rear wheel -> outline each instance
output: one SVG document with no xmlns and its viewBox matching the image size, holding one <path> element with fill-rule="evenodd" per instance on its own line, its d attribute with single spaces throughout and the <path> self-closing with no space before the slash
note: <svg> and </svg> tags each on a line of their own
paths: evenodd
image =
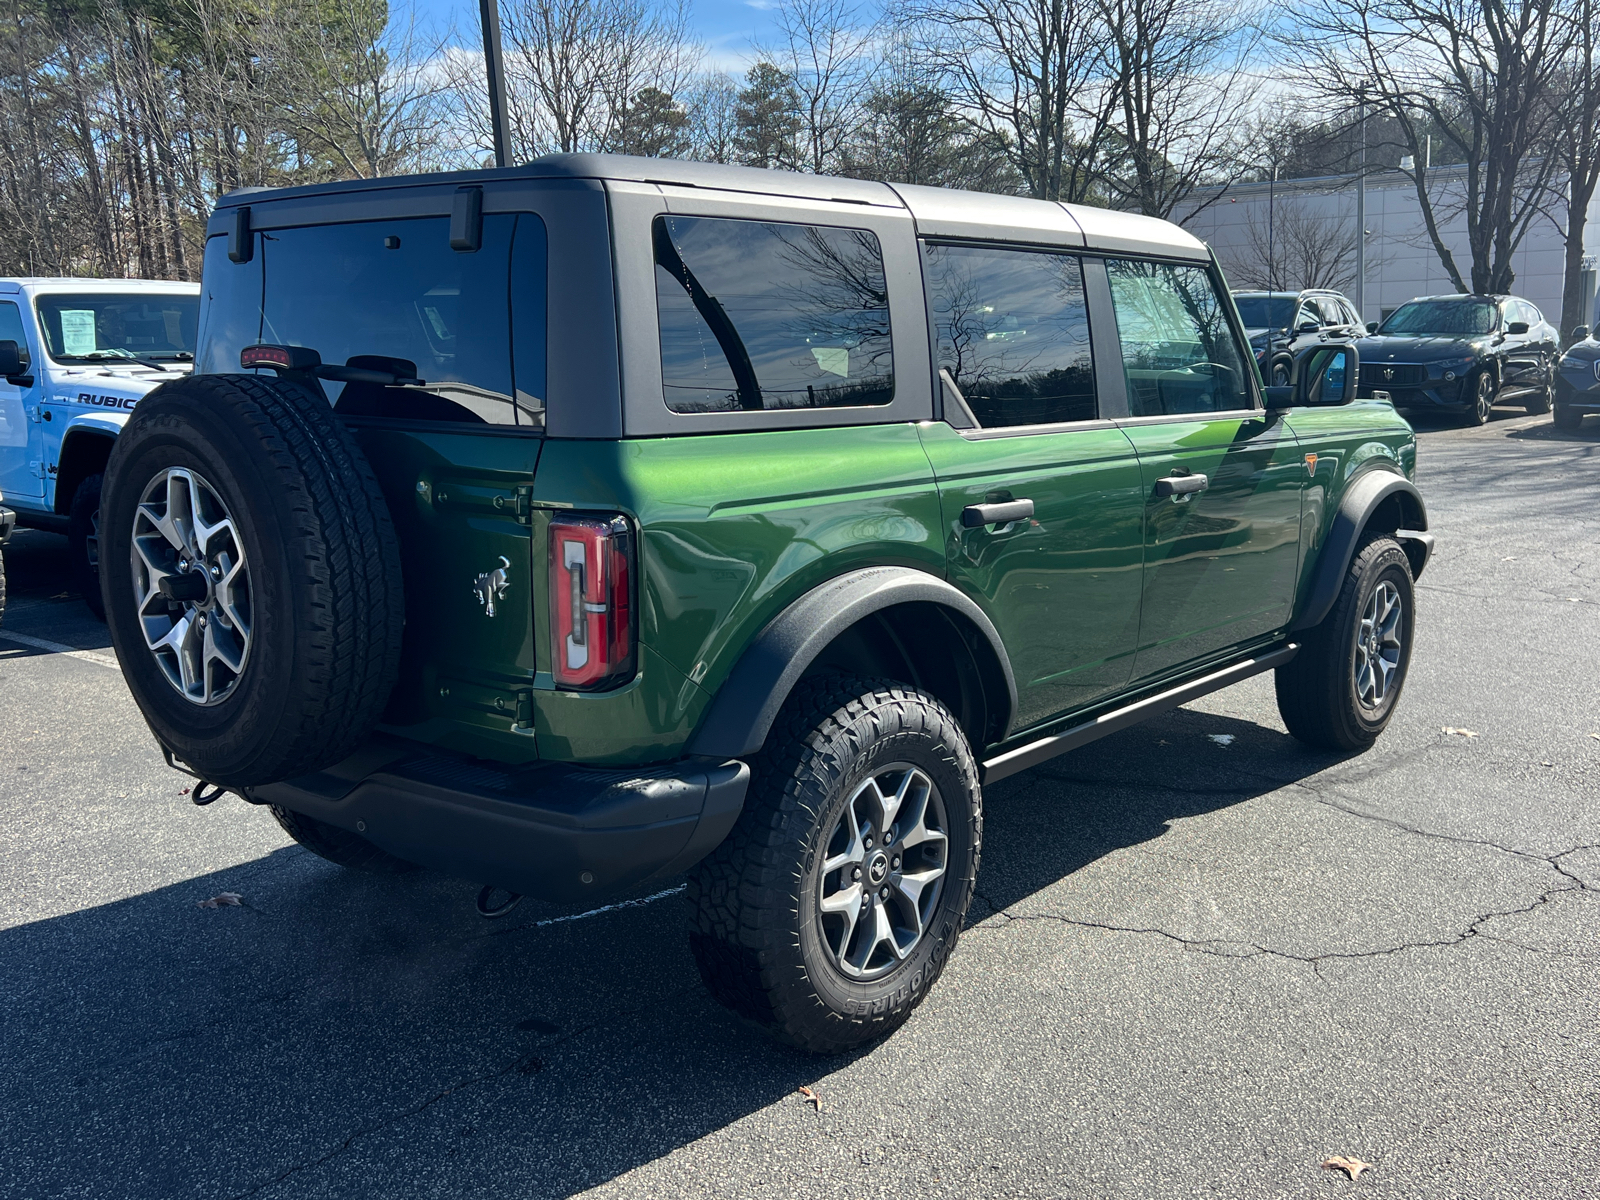
<svg viewBox="0 0 1600 1200">
<path fill-rule="evenodd" d="M 1467 425 L 1482 426 L 1488 422 L 1491 416 L 1496 390 L 1494 377 L 1490 371 L 1482 370 L 1475 375 L 1469 385 L 1470 404 L 1465 415 Z"/>
<path fill-rule="evenodd" d="M 697 870 L 690 883 L 692 949 L 703 979 L 716 999 L 792 1044 L 817 1053 L 839 1052 L 887 1033 L 902 1023 L 927 994 L 954 949 L 973 891 L 981 843 L 981 790 L 967 740 L 947 708 L 925 692 L 890 682 L 827 675 L 802 682 L 785 705 L 754 768 L 751 793 L 734 832 Z"/>
<path fill-rule="evenodd" d="M 1558 404 L 1554 409 L 1553 420 L 1555 427 L 1566 432 L 1577 432 L 1582 426 L 1584 414 L 1580 411 Z"/>
<path fill-rule="evenodd" d="M 99 559 L 99 529 L 102 475 L 96 473 L 82 481 L 74 493 L 69 512 L 68 541 L 75 581 L 85 603 L 96 616 L 105 621 L 106 613 L 100 582 Z"/>
<path fill-rule="evenodd" d="M 297 843 L 321 857 L 340 866 L 369 873 L 398 874 L 417 869 L 415 865 L 380 848 L 358 834 L 296 812 L 272 805 L 270 810 L 278 823 Z"/>
<path fill-rule="evenodd" d="M 1297 657 L 1275 671 L 1276 693 L 1280 713 L 1290 733 L 1304 743 L 1328 750 L 1359 751 L 1371 747 L 1391 719 L 1408 671 L 1414 623 L 1413 582 L 1409 559 L 1395 538 L 1383 534 L 1365 541 L 1350 564 L 1339 597 L 1322 623 L 1308 634 Z"/>
<path fill-rule="evenodd" d="M 1548 383 L 1527 397 L 1524 406 L 1527 413 L 1531 415 L 1540 415 L 1551 411 L 1554 399 L 1554 385 Z"/>
</svg>

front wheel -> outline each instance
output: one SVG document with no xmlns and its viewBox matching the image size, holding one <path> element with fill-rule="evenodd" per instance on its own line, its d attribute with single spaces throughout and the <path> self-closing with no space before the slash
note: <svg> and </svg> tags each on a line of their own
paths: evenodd
<svg viewBox="0 0 1600 1200">
<path fill-rule="evenodd" d="M 1347 571 L 1340 595 L 1324 620 L 1306 638 L 1299 655 L 1275 672 L 1276 694 L 1280 713 L 1291 735 L 1305 743 L 1323 749 L 1348 752 L 1368 749 L 1382 733 L 1392 716 L 1406 678 L 1412 646 L 1414 621 L 1413 579 L 1409 560 L 1396 539 L 1380 534 L 1362 544 Z"/>
<path fill-rule="evenodd" d="M 734 831 L 690 879 L 691 946 L 703 980 L 716 999 L 790 1043 L 816 1053 L 841 1052 L 894 1030 L 926 996 L 954 948 L 973 893 L 981 846 L 982 804 L 976 766 L 962 730 L 941 701 L 919 690 L 887 681 L 827 676 L 803 681 L 789 698 L 754 765 L 751 793 Z"/>
<path fill-rule="evenodd" d="M 1471 383 L 1471 401 L 1466 413 L 1466 423 L 1470 426 L 1483 426 L 1489 421 L 1494 403 L 1496 388 L 1493 374 L 1486 369 L 1476 374 Z"/>
<path fill-rule="evenodd" d="M 74 491 L 69 512 L 68 543 L 74 579 L 87 607 L 102 621 L 106 619 L 104 600 L 101 590 L 99 563 L 99 533 L 102 475 L 94 474 L 83 480 Z"/>
</svg>

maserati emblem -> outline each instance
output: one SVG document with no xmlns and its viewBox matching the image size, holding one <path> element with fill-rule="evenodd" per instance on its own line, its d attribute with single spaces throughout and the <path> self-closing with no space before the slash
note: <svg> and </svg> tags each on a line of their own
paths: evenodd
<svg viewBox="0 0 1600 1200">
<path fill-rule="evenodd" d="M 495 601 L 504 597 L 509 587 L 509 579 L 507 573 L 510 566 L 509 560 L 503 556 L 499 556 L 500 566 L 489 572 L 479 574 L 473 586 L 478 603 L 484 605 L 486 616 L 492 618 L 496 615 Z"/>
<path fill-rule="evenodd" d="M 1390 381 L 1394 378 L 1395 370 L 1391 367 L 1385 367 L 1382 372 L 1383 377 L 1386 382 Z"/>
</svg>

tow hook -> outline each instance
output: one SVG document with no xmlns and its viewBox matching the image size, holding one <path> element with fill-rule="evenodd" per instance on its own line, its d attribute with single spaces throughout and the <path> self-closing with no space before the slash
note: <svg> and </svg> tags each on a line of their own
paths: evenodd
<svg viewBox="0 0 1600 1200">
<path fill-rule="evenodd" d="M 523 897 L 518 893 L 493 885 L 485 885 L 478 894 L 475 904 L 476 910 L 480 916 L 486 919 L 496 919 L 506 915 L 515 908 Z M 497 904 L 491 905 L 496 893 L 503 894 L 506 898 Z"/>
</svg>

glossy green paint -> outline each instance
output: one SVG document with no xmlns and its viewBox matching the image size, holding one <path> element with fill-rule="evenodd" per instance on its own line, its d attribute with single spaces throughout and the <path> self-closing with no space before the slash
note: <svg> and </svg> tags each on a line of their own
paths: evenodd
<svg viewBox="0 0 1600 1200">
<path fill-rule="evenodd" d="M 899 563 L 945 574 L 938 496 L 915 425 L 894 425 L 611 441 L 547 440 L 365 429 L 359 432 L 399 523 L 407 570 L 408 638 L 407 668 L 386 726 L 390 731 L 504 761 L 533 756 L 600 763 L 659 761 L 678 755 L 707 703 L 759 628 L 809 588 L 857 567 Z M 612 692 L 584 694 L 555 690 L 549 671 L 546 546 L 549 519 L 560 510 L 623 512 L 637 524 L 640 566 L 636 599 L 641 651 L 635 680 Z M 503 558 L 510 562 L 510 588 L 491 619 L 473 593 L 473 581 Z M 532 513 L 517 520 L 516 486 L 532 485 Z M 512 733 L 521 702 L 529 705 L 533 736 Z"/>
<path fill-rule="evenodd" d="M 1349 405 L 1292 409 L 1285 419 L 1301 444 L 1302 452 L 1318 455 L 1305 487 L 1300 580 L 1296 596 L 1302 601 L 1309 593 L 1321 549 L 1338 508 L 1338 502 L 1353 480 L 1363 472 L 1372 469 L 1396 471 L 1414 480 L 1416 460 L 1416 440 L 1413 430 L 1388 401 L 1356 400 Z"/>
<path fill-rule="evenodd" d="M 1302 492 L 1307 476 L 1300 444 L 1284 418 L 1275 414 L 1130 421 L 1124 427 L 1138 454 L 1144 492 L 1144 567 L 1139 644 L 1134 670 L 1135 680 L 1159 678 L 1184 663 L 1208 658 L 1226 647 L 1250 641 L 1289 623 L 1299 565 Z M 1182 469 L 1209 477 L 1208 489 L 1188 496 L 1156 497 L 1156 480 Z"/>
<path fill-rule="evenodd" d="M 1139 467 L 1128 437 L 1111 423 L 1043 432 L 957 431 L 943 422 L 922 425 L 922 438 L 938 482 L 949 578 L 986 611 L 1006 644 L 1018 685 L 1018 711 L 1012 728 L 1025 729 L 1066 710 L 1091 704 L 1129 683 L 1139 627 L 1144 503 Z M 967 505 L 1027 498 L 1035 503 L 1034 519 L 999 527 L 964 528 L 960 514 Z"/>
</svg>

